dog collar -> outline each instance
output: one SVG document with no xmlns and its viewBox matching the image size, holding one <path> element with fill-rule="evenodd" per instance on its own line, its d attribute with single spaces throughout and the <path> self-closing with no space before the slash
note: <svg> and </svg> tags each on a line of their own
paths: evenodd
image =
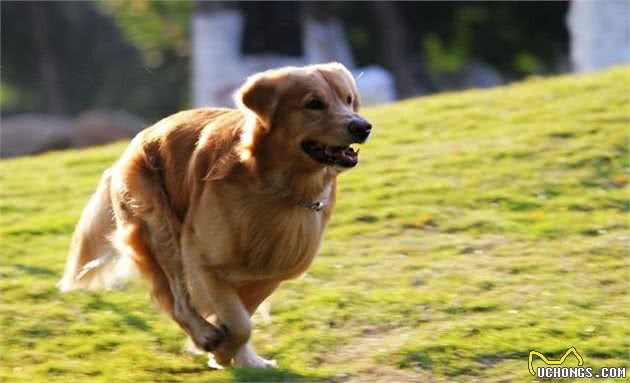
<svg viewBox="0 0 630 383">
<path fill-rule="evenodd" d="M 324 209 L 327 205 L 328 204 L 324 201 L 316 201 L 312 202 L 303 202 L 298 204 L 299 206 L 318 212 Z"/>
<path fill-rule="evenodd" d="M 313 201 L 307 202 L 298 202 L 298 206 L 317 212 L 319 212 L 328 207 L 331 190 L 330 185 L 327 185 L 323 191 L 319 196 L 320 200 Z"/>
</svg>

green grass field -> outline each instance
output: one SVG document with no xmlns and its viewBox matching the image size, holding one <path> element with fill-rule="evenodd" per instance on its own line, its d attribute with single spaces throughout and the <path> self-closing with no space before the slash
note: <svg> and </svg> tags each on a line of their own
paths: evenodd
<svg viewBox="0 0 630 383">
<path fill-rule="evenodd" d="M 530 349 L 558 359 L 571 346 L 577 347 L 587 367 L 630 366 L 630 279 L 628 213 L 630 98 L 630 66 L 596 74 L 540 79 L 489 90 L 470 91 L 416 99 L 364 110 L 375 126 L 373 137 L 362 149 L 360 167 L 341 175 L 338 203 L 321 252 L 304 278 L 285 283 L 272 298 L 272 323 L 257 323 L 253 341 L 262 356 L 278 359 L 279 370 L 207 370 L 205 357 L 183 353 L 184 334 L 151 301 L 141 280 L 120 291 L 59 293 L 54 286 L 62 273 L 71 232 L 100 175 L 124 149 L 125 143 L 85 150 L 60 152 L 0 162 L 0 381 L 39 382 L 281 381 L 285 380 L 473 382 L 534 382 L 527 369 Z"/>
</svg>

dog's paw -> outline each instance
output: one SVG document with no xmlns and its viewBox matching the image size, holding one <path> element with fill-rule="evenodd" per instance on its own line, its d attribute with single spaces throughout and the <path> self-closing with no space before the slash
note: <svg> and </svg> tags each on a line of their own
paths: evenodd
<svg viewBox="0 0 630 383">
<path fill-rule="evenodd" d="M 209 325 L 204 329 L 206 329 L 197 339 L 193 338 L 195 345 L 201 349 L 207 352 L 211 352 L 217 349 L 225 339 L 227 335 L 226 329 L 224 326 L 220 327 L 216 327 Z"/>
<path fill-rule="evenodd" d="M 278 368 L 276 360 L 271 360 L 265 359 L 257 355 L 253 357 L 243 361 L 235 361 L 234 364 L 235 367 L 252 368 Z"/>
<path fill-rule="evenodd" d="M 207 366 L 211 369 L 221 370 L 225 368 L 225 367 L 217 362 L 213 354 L 208 354 L 208 359 Z"/>
<path fill-rule="evenodd" d="M 268 360 L 263 358 L 259 356 L 253 351 L 247 350 L 246 352 L 237 354 L 234 359 L 234 367 L 253 368 L 277 368 L 277 362 L 274 360 Z"/>
<path fill-rule="evenodd" d="M 196 345 L 190 336 L 188 336 L 186 341 L 183 347 L 183 351 L 186 353 L 193 355 L 202 355 L 206 353 L 198 347 Z"/>
</svg>

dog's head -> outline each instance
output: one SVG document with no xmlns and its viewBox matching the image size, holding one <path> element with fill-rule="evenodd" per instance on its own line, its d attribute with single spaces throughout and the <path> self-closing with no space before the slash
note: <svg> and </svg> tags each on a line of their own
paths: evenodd
<svg viewBox="0 0 630 383">
<path fill-rule="evenodd" d="M 242 108 L 254 113 L 279 157 L 289 158 L 302 164 L 312 166 L 333 166 L 340 169 L 354 167 L 358 162 L 358 152 L 351 148 L 350 144 L 366 142 L 372 127 L 369 122 L 357 114 L 360 102 L 356 85 L 353 76 L 343 65 L 336 63 L 300 67 L 292 67 L 277 69 L 257 74 L 249 78 L 236 94 L 236 102 Z"/>
</svg>

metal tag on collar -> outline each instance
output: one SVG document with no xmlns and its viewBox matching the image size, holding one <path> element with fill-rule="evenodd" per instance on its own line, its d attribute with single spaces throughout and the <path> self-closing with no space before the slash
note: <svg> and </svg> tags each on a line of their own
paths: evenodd
<svg viewBox="0 0 630 383">
<path fill-rule="evenodd" d="M 326 205 L 325 203 L 321 201 L 316 201 L 318 202 L 304 203 L 302 206 L 304 207 L 318 212 L 324 209 Z"/>
</svg>

